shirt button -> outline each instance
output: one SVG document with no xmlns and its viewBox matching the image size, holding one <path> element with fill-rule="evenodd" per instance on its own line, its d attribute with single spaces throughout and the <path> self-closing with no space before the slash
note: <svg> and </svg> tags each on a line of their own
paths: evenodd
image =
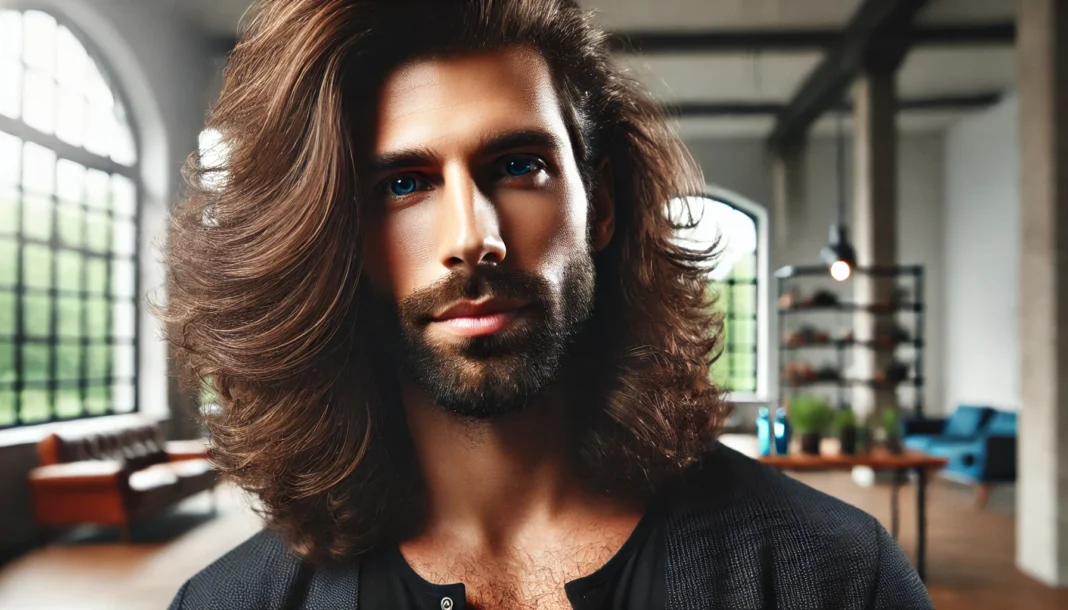
<svg viewBox="0 0 1068 610">
<path fill-rule="evenodd" d="M 441 610 L 452 610 L 454 606 L 453 600 L 449 597 L 442 597 L 440 604 Z"/>
</svg>

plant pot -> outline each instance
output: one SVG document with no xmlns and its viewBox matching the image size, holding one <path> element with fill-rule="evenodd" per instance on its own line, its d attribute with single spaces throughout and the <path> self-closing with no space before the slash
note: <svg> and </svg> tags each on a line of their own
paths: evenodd
<svg viewBox="0 0 1068 610">
<path fill-rule="evenodd" d="M 884 444 L 886 450 L 892 454 L 899 454 L 903 453 L 903 448 L 900 437 L 893 435 L 887 437 Z"/>
<path fill-rule="evenodd" d="M 806 454 L 813 455 L 819 455 L 820 449 L 821 435 L 817 433 L 809 433 L 807 434 L 802 434 L 800 438 L 801 446 L 801 451 Z"/>
<path fill-rule="evenodd" d="M 840 452 L 845 455 L 855 455 L 857 448 L 857 430 L 854 426 L 841 430 L 839 435 L 840 447 Z"/>
</svg>

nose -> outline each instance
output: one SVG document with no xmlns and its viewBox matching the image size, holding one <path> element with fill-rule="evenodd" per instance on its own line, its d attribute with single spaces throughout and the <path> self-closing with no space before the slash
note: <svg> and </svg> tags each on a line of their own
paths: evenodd
<svg viewBox="0 0 1068 610">
<path fill-rule="evenodd" d="M 464 168 L 446 172 L 441 213 L 437 221 L 439 240 L 439 257 L 442 264 L 450 269 L 463 265 L 473 268 L 480 264 L 497 264 L 505 260 L 506 248 L 500 233 L 500 220 L 495 206 L 480 190 L 474 178 Z"/>
</svg>

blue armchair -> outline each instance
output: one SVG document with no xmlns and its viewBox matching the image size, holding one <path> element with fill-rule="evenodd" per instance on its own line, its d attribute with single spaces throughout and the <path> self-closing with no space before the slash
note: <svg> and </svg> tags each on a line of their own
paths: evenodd
<svg viewBox="0 0 1068 610">
<path fill-rule="evenodd" d="M 945 476 L 964 482 L 976 485 L 976 501 L 980 507 L 985 506 L 992 484 L 1016 481 L 1016 451 L 1017 421 L 1015 412 L 996 411 L 987 407 L 962 406 L 942 425 L 941 434 L 937 433 L 937 420 L 906 422 L 905 446 L 949 459 L 948 463 L 943 472 Z"/>
<path fill-rule="evenodd" d="M 975 439 L 994 412 L 991 407 L 984 406 L 960 405 L 949 418 L 912 419 L 904 421 L 904 443 L 907 448 L 919 451 L 928 452 L 929 446 L 932 442 L 970 441 Z"/>
</svg>

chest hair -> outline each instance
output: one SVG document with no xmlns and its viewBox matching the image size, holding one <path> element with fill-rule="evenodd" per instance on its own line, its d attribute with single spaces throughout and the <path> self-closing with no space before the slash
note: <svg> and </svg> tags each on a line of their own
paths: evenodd
<svg viewBox="0 0 1068 610">
<path fill-rule="evenodd" d="M 600 542 L 565 550 L 547 550 L 534 554 L 514 550 L 502 556 L 487 558 L 461 554 L 430 564 L 415 562 L 412 567 L 430 582 L 441 584 L 461 582 L 465 585 L 468 607 L 477 610 L 572 610 L 563 587 L 567 582 L 593 573 L 607 562 L 620 545 Z"/>
</svg>

